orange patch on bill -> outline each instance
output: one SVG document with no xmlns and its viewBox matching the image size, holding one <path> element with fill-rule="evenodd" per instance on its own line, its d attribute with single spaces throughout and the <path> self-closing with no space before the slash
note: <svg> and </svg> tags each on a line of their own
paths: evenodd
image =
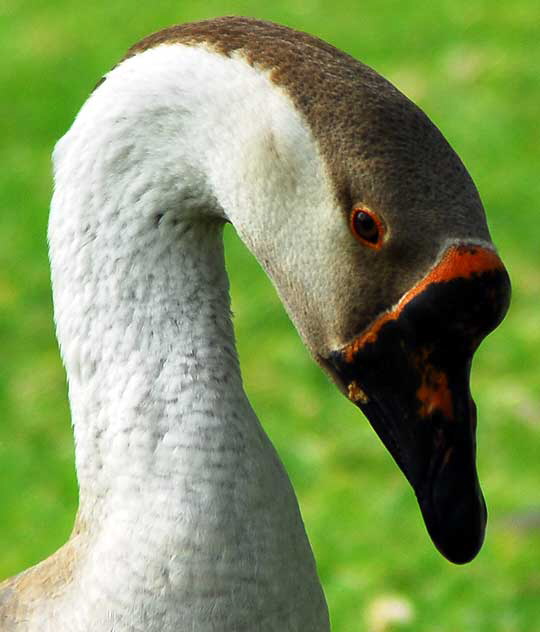
<svg viewBox="0 0 540 632">
<path fill-rule="evenodd" d="M 498 255 L 493 251 L 480 246 L 468 245 L 451 246 L 430 272 L 419 282 L 406 292 L 395 307 L 378 317 L 367 330 L 343 348 L 343 354 L 346 362 L 351 363 L 354 359 L 355 354 L 367 344 L 375 342 L 382 327 L 389 321 L 397 320 L 407 304 L 420 294 L 431 284 L 450 281 L 458 278 L 467 279 L 486 272 L 496 270 L 504 270 L 504 266 Z"/>
<path fill-rule="evenodd" d="M 452 395 L 449 389 L 447 377 L 445 373 L 436 369 L 431 365 L 426 363 L 422 368 L 422 382 L 416 393 L 417 398 L 421 404 L 419 412 L 421 417 L 429 417 L 435 410 L 439 410 L 449 419 L 453 419 L 454 415 Z"/>
</svg>

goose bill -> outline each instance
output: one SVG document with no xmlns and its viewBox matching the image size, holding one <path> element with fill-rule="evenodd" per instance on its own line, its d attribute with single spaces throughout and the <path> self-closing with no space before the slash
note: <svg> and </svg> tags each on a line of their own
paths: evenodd
<svg viewBox="0 0 540 632">
<path fill-rule="evenodd" d="M 508 308 L 510 293 L 510 282 L 502 262 L 493 250 L 473 245 L 458 245 L 448 249 L 428 275 L 405 294 L 395 308 L 384 313 L 364 332 L 343 348 L 331 354 L 324 362 L 350 398 L 361 408 L 414 489 L 429 533 L 434 543 L 444 556 L 455 563 L 467 563 L 478 553 L 484 538 L 487 513 L 476 470 L 476 409 L 469 390 L 469 379 L 472 356 L 481 340 L 500 323 Z"/>
</svg>

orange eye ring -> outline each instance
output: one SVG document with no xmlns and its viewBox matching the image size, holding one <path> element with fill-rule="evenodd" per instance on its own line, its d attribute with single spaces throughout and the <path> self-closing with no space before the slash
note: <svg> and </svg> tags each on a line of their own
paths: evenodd
<svg viewBox="0 0 540 632">
<path fill-rule="evenodd" d="M 378 215 L 366 207 L 356 207 L 350 212 L 349 223 L 350 229 L 354 236 L 359 242 L 368 247 L 373 249 L 378 250 L 382 247 L 385 230 L 384 226 Z"/>
</svg>

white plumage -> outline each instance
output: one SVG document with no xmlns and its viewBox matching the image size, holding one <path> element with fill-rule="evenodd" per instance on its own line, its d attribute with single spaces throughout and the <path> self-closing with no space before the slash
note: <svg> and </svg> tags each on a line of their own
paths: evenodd
<svg viewBox="0 0 540 632">
<path fill-rule="evenodd" d="M 312 137 L 285 95 L 243 60 L 227 58 L 200 48 L 172 45 L 149 50 L 122 63 L 93 94 L 55 150 L 55 186 L 49 234 L 57 332 L 68 377 L 76 445 L 76 459 L 80 493 L 79 523 L 81 527 L 72 577 L 58 598 L 37 603 L 25 629 L 55 632 L 153 630 L 164 632 L 184 630 L 226 630 L 328 630 L 326 605 L 293 490 L 276 454 L 244 394 L 234 341 L 222 244 L 223 219 L 231 220 L 254 251 L 285 260 L 300 244 L 290 244 L 281 219 L 295 214 L 295 222 L 324 203 L 323 171 Z"/>
</svg>

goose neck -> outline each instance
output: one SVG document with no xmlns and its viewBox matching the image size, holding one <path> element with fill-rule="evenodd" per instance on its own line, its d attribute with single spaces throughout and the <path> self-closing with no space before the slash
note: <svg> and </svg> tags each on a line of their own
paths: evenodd
<svg viewBox="0 0 540 632">
<path fill-rule="evenodd" d="M 141 621 L 141 630 L 218 629 L 210 622 L 229 623 L 228 629 L 255 629 L 261 620 L 277 622 L 272 629 L 286 629 L 280 621 L 306 622 L 300 602 L 318 619 L 325 606 L 295 495 L 282 465 L 244 394 L 235 346 L 222 241 L 223 221 L 231 219 L 249 246 L 261 214 L 250 219 L 250 210 L 271 209 L 265 182 L 246 159 L 246 169 L 236 169 L 249 135 L 252 148 L 259 133 L 245 128 L 242 117 L 230 117 L 226 103 L 245 105 L 268 82 L 246 64 L 200 50 L 179 46 L 145 52 L 120 65 L 94 93 L 55 150 L 55 189 L 48 228 L 57 333 L 68 377 L 80 491 L 80 505 L 75 535 L 80 544 L 72 595 L 77 617 L 94 622 L 99 607 L 120 623 L 137 602 L 150 621 L 165 622 L 151 628 Z M 206 69 L 208 82 L 192 74 L 194 62 Z M 223 90 L 228 99 L 216 99 L 215 89 Z"/>
</svg>

